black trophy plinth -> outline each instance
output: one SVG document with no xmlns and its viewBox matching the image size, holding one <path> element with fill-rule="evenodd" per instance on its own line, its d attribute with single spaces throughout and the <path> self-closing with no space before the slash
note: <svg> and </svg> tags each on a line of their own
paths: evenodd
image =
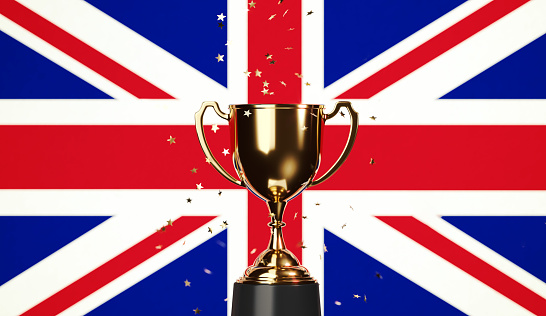
<svg viewBox="0 0 546 316">
<path fill-rule="evenodd" d="M 233 295 L 232 316 L 320 316 L 321 313 L 318 283 L 308 284 L 290 285 L 247 284 L 235 283 Z"/>
</svg>

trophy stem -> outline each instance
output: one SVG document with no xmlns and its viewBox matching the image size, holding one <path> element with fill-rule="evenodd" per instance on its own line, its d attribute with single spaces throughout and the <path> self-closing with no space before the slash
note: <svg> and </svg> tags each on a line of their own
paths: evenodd
<svg viewBox="0 0 546 316">
<path fill-rule="evenodd" d="M 286 205 L 286 201 L 280 201 L 278 202 L 267 202 L 270 212 L 271 218 L 271 222 L 267 225 L 271 227 L 271 235 L 268 249 L 277 250 L 285 250 L 286 248 L 282 232 L 282 228 L 286 225 L 282 220 L 283 215 Z"/>
</svg>

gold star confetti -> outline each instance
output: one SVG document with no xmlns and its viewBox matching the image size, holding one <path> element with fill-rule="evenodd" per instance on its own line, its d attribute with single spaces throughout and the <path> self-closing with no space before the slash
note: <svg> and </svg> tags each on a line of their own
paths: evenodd
<svg viewBox="0 0 546 316">
<path fill-rule="evenodd" d="M 310 83 L 308 82 L 304 83 L 307 85 L 305 86 L 310 86 Z"/>
<path fill-rule="evenodd" d="M 223 156 L 227 156 L 229 153 L 229 149 L 224 148 L 223 152 L 221 153 L 225 155 Z"/>
<path fill-rule="evenodd" d="M 268 53 L 267 52 L 265 56 L 267 60 L 268 59 L 272 59 L 272 56 L 274 56 Z"/>
<path fill-rule="evenodd" d="M 364 297 L 364 302 L 367 302 L 367 298 L 365 294 Z"/>
<path fill-rule="evenodd" d="M 274 95 L 274 92 L 269 92 L 269 95 Z"/>
<path fill-rule="evenodd" d="M 173 226 L 173 224 L 171 223 L 173 223 L 171 219 L 170 218 L 167 222 L 167 223 L 169 226 Z"/>
<path fill-rule="evenodd" d="M 382 279 L 383 278 L 381 274 L 378 272 L 376 272 L 375 275 L 378 279 Z"/>
<path fill-rule="evenodd" d="M 217 124 L 213 124 L 211 130 L 215 133 L 220 129 Z"/>
<path fill-rule="evenodd" d="M 251 74 L 248 70 L 243 73 L 246 75 L 248 76 L 246 77 L 250 77 L 250 73 Z"/>
<path fill-rule="evenodd" d="M 162 245 L 158 245 L 154 247 L 157 249 L 160 250 L 162 247 Z"/>
<path fill-rule="evenodd" d="M 337 301 L 335 301 L 335 305 L 336 305 L 340 306 L 341 304 L 341 302 Z"/>
<path fill-rule="evenodd" d="M 288 31 L 292 31 L 296 29 L 294 28 L 289 28 Z"/>
<path fill-rule="evenodd" d="M 324 252 L 328 252 L 327 248 L 324 243 L 323 248 Z"/>
<path fill-rule="evenodd" d="M 171 135 L 170 137 L 167 141 L 171 144 L 169 145 L 172 145 L 172 143 L 175 143 L 175 137 L 174 139 Z"/>
<path fill-rule="evenodd" d="M 342 229 L 344 229 L 346 227 L 346 223 L 342 225 Z"/>
<path fill-rule="evenodd" d="M 225 298 L 224 301 L 227 302 L 228 300 L 228 298 Z"/>
<path fill-rule="evenodd" d="M 359 298 L 362 297 L 357 294 L 353 294 L 353 298 Z"/>
<path fill-rule="evenodd" d="M 191 203 L 192 202 L 191 198 L 187 198 L 187 203 Z"/>
<path fill-rule="evenodd" d="M 307 219 L 307 216 L 302 216 L 302 219 Z"/>
<path fill-rule="evenodd" d="M 296 212 L 294 216 L 294 220 L 297 218 L 298 212 Z"/>
<path fill-rule="evenodd" d="M 222 192 L 222 191 L 219 190 L 218 195 L 221 196 Z"/>
<path fill-rule="evenodd" d="M 204 271 L 205 273 L 210 275 L 211 274 L 213 273 L 209 270 L 210 269 L 204 268 Z"/>
<path fill-rule="evenodd" d="M 250 117 L 251 114 L 253 114 L 249 111 L 251 110 L 248 110 L 244 112 L 244 115 L 248 117 Z"/>
<path fill-rule="evenodd" d="M 268 20 L 272 20 L 276 15 L 277 14 L 274 14 L 270 16 Z"/>
<path fill-rule="evenodd" d="M 265 86 L 261 92 L 263 93 L 263 95 L 269 94 L 268 89 L 265 88 Z"/>
<path fill-rule="evenodd" d="M 373 158 L 371 158 L 370 163 L 372 165 L 374 165 L 375 162 Z"/>
<path fill-rule="evenodd" d="M 219 55 L 216 57 L 215 58 L 219 61 L 217 62 L 224 61 L 223 59 L 224 55 L 217 54 Z"/>
<path fill-rule="evenodd" d="M 226 228 L 228 225 L 227 221 L 222 221 L 224 222 L 220 225 L 222 228 Z"/>
<path fill-rule="evenodd" d="M 344 115 L 343 111 L 341 111 L 340 114 L 342 117 L 345 117 L 345 113 Z"/>
<path fill-rule="evenodd" d="M 255 76 L 257 77 L 261 77 L 262 72 L 257 69 L 255 72 Z"/>
<path fill-rule="evenodd" d="M 314 13 L 312 10 L 308 12 L 307 11 L 307 16 L 308 16 Z"/>
<path fill-rule="evenodd" d="M 269 83 L 266 81 L 264 81 L 263 84 L 264 87 L 268 87 Z"/>
<path fill-rule="evenodd" d="M 303 249 L 308 248 L 304 245 L 303 241 L 299 241 L 298 243 L 298 247 L 302 248 Z"/>
<path fill-rule="evenodd" d="M 255 8 L 256 3 L 253 1 L 252 1 L 249 3 L 250 7 L 251 8 Z"/>
<path fill-rule="evenodd" d="M 284 17 L 289 10 L 288 9 L 284 12 L 283 17 Z M 282 0 L 281 1 L 282 3 Z"/>
<path fill-rule="evenodd" d="M 271 60 L 269 63 L 271 66 L 271 64 L 275 64 L 276 61 L 275 60 Z"/>
<path fill-rule="evenodd" d="M 210 160 L 207 156 L 205 159 L 206 163 L 211 164 Z"/>
<path fill-rule="evenodd" d="M 196 185 L 197 189 L 200 190 L 204 188 L 201 183 L 197 184 Z"/>
<path fill-rule="evenodd" d="M 284 81 L 280 81 L 281 84 L 286 87 L 286 83 Z"/>
<path fill-rule="evenodd" d="M 291 50 L 294 48 L 292 47 L 286 47 L 285 50 Z"/>
<path fill-rule="evenodd" d="M 185 283 L 185 287 L 190 287 L 191 281 L 190 283 L 187 279 L 183 282 Z"/>
<path fill-rule="evenodd" d="M 227 17 L 222 14 L 224 13 L 219 14 L 221 15 L 217 15 L 218 19 L 216 20 L 219 20 L 224 21 L 224 17 L 225 18 Z"/>
<path fill-rule="evenodd" d="M 319 206 L 321 204 L 318 202 L 314 204 L 317 206 Z"/>
<path fill-rule="evenodd" d="M 157 234 L 158 233 L 162 232 L 162 231 L 161 227 L 160 229 L 156 229 Z"/>
<path fill-rule="evenodd" d="M 295 74 L 298 78 L 302 78 L 304 76 L 302 74 L 296 73 Z"/>
<path fill-rule="evenodd" d="M 218 22 L 218 25 L 222 30 L 224 25 L 222 22 Z"/>
<path fill-rule="evenodd" d="M 257 250 L 256 248 L 253 248 L 250 253 L 250 254 L 254 254 Z"/>
<path fill-rule="evenodd" d="M 193 310 L 195 314 L 201 314 L 199 313 L 203 310 L 200 310 L 197 308 Z"/>
<path fill-rule="evenodd" d="M 162 226 L 161 230 L 164 231 L 166 231 L 166 227 L 164 226 Z"/>
<path fill-rule="evenodd" d="M 193 173 L 197 173 L 197 168 L 194 168 L 190 170 L 192 174 Z"/>
<path fill-rule="evenodd" d="M 372 116 L 369 118 L 375 121 L 377 117 L 373 116 Z"/>
<path fill-rule="evenodd" d="M 209 226 L 208 229 L 208 233 L 209 231 L 212 235 L 213 232 L 211 228 Z"/>
</svg>

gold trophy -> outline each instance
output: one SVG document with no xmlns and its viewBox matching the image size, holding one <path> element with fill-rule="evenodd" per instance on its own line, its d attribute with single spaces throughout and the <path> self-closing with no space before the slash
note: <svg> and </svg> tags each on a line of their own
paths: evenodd
<svg viewBox="0 0 546 316">
<path fill-rule="evenodd" d="M 195 115 L 197 135 L 201 146 L 207 158 L 219 173 L 234 184 L 245 187 L 268 204 L 271 219 L 270 225 L 271 235 L 268 248 L 259 255 L 252 266 L 247 268 L 244 275 L 234 285 L 232 316 L 284 316 L 301 315 L 320 316 L 320 304 L 318 284 L 290 251 L 286 249 L 282 233 L 283 215 L 287 202 L 302 192 L 305 188 L 314 186 L 326 180 L 336 172 L 346 159 L 355 141 L 358 127 L 358 114 L 347 101 L 338 101 L 332 113 L 324 114 L 324 105 L 312 104 L 243 104 L 231 105 L 229 114 L 223 113 L 216 102 L 206 101 Z M 313 180 L 319 167 L 322 142 L 322 132 L 325 121 L 335 116 L 343 106 L 351 116 L 350 134 L 342 154 L 331 168 L 320 178 Z M 212 154 L 204 136 L 203 117 L 205 110 L 211 106 L 218 115 L 229 122 L 233 161 L 239 180 L 230 175 L 218 162 Z"/>
</svg>

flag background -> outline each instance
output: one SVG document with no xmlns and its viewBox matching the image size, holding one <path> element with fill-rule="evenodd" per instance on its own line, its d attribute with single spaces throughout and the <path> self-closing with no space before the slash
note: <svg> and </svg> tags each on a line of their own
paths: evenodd
<svg viewBox="0 0 546 316">
<path fill-rule="evenodd" d="M 32 315 L 191 314 L 228 315 L 232 284 L 266 245 L 268 217 L 263 202 L 225 181 L 205 160 L 195 135 L 194 114 L 204 100 L 217 100 L 225 112 L 230 103 L 321 103 L 330 111 L 337 99 L 350 100 L 361 118 L 358 138 L 350 157 L 335 176 L 290 202 L 285 217 L 287 243 L 320 282 L 324 314 L 415 315 L 513 315 L 546 314 L 546 232 L 545 103 L 546 1 L 518 1 L 349 1 L 341 5 L 333 1 L 258 1 L 254 7 L 243 1 L 131 1 L 7 0 L 0 4 L 0 145 L 0 244 L 4 251 L 0 276 L 0 315 Z M 320 174 L 333 164 L 345 145 L 350 117 L 338 115 L 326 124 Z M 206 112 L 206 136 L 217 159 L 231 172 L 231 157 L 220 154 L 230 145 L 226 122 Z M 213 132 L 210 124 L 219 124 L 220 130 Z M 227 16 L 223 22 L 216 17 L 221 13 Z M 269 93 L 262 93 L 267 80 Z"/>
</svg>

